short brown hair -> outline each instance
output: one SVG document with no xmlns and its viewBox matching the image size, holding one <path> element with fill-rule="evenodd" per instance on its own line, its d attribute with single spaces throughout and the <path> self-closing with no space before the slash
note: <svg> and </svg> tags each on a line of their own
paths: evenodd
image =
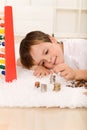
<svg viewBox="0 0 87 130">
<path fill-rule="evenodd" d="M 33 45 L 38 44 L 42 42 L 51 42 L 51 41 L 48 34 L 45 33 L 40 31 L 33 31 L 29 33 L 28 33 L 22 41 L 21 41 L 19 50 L 20 56 L 20 60 L 23 66 L 29 69 L 34 65 L 34 61 L 30 53 L 31 47 Z"/>
</svg>

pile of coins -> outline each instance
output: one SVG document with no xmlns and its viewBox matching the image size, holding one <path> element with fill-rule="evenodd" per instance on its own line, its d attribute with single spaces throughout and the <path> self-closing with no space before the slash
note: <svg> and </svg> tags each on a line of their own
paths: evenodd
<svg viewBox="0 0 87 130">
<path fill-rule="evenodd" d="M 46 92 L 47 90 L 47 84 L 40 84 L 40 82 L 38 81 L 35 82 L 35 87 L 37 88 L 41 87 L 41 92 Z"/>
<path fill-rule="evenodd" d="M 55 83 L 54 85 L 54 89 L 53 90 L 57 92 L 58 91 L 61 89 L 61 84 L 59 83 Z"/>
<path fill-rule="evenodd" d="M 65 86 L 70 87 L 74 87 L 72 88 L 79 87 L 83 87 L 87 88 L 87 81 L 83 80 L 79 80 L 77 81 L 72 81 L 71 84 L 68 84 Z"/>
<path fill-rule="evenodd" d="M 41 92 L 46 92 L 47 90 L 47 84 L 41 84 Z"/>
<path fill-rule="evenodd" d="M 40 86 L 40 82 L 38 81 L 36 82 L 35 83 L 35 87 L 39 88 Z"/>
<path fill-rule="evenodd" d="M 51 74 L 50 79 L 50 84 L 54 84 L 56 81 L 56 75 Z"/>
<path fill-rule="evenodd" d="M 53 91 L 57 91 L 56 92 L 60 90 L 61 88 L 61 84 L 57 82 L 56 81 L 56 75 L 52 74 L 50 77 L 50 83 L 53 84 L 54 88 L 53 87 Z"/>
<path fill-rule="evenodd" d="M 52 92 L 53 91 L 57 92 L 61 90 L 61 84 L 60 83 L 56 81 L 56 75 L 55 74 L 51 74 L 50 79 L 50 84 L 52 88 Z M 87 81 L 83 80 L 79 80 L 77 81 L 73 80 L 73 81 L 68 82 L 66 86 L 67 87 L 77 88 L 78 87 L 85 87 L 87 90 Z M 38 81 L 35 82 L 35 87 L 38 88 L 40 87 L 41 92 L 46 92 L 47 90 L 47 84 L 42 84 Z M 86 93 L 87 95 L 87 92 Z"/>
<path fill-rule="evenodd" d="M 61 88 L 61 84 L 56 82 L 56 75 L 52 74 L 50 77 L 50 84 L 52 84 L 53 88 L 52 90 L 56 92 L 60 90 Z M 46 92 L 47 90 L 47 84 L 42 84 L 38 81 L 35 82 L 35 87 L 37 88 L 41 87 L 41 92 Z"/>
</svg>

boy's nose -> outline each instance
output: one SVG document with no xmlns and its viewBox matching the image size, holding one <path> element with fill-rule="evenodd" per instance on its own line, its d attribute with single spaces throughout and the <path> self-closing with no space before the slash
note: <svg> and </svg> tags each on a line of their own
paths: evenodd
<svg viewBox="0 0 87 130">
<path fill-rule="evenodd" d="M 52 61 L 50 57 L 48 61 L 49 62 L 51 62 Z"/>
<path fill-rule="evenodd" d="M 52 59 L 51 57 L 47 57 L 46 60 L 47 62 L 51 63 Z"/>
<path fill-rule="evenodd" d="M 46 55 L 41 58 L 50 63 L 52 62 L 52 57 L 50 55 Z"/>
</svg>

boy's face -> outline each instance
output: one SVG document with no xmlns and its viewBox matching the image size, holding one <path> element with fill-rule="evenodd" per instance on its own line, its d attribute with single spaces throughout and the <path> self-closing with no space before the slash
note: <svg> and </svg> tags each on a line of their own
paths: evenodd
<svg viewBox="0 0 87 130">
<path fill-rule="evenodd" d="M 35 65 L 39 65 L 44 66 L 50 69 L 51 69 L 56 65 L 64 62 L 63 50 L 62 49 L 61 44 L 55 43 L 46 42 L 44 43 L 45 42 L 35 45 L 31 46 L 31 52 L 30 52 L 32 57 L 34 60 Z"/>
</svg>

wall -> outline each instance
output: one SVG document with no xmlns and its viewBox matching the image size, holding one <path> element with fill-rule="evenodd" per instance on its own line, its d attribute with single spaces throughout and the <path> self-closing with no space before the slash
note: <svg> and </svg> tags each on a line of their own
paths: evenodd
<svg viewBox="0 0 87 130">
<path fill-rule="evenodd" d="M 49 0 L 1 0 L 0 3 L 1 1 L 4 5 L 8 4 L 13 6 L 13 11 L 14 25 L 14 29 L 15 35 L 24 35 L 28 32 L 34 30 L 39 30 L 43 31 L 47 33 L 53 34 L 54 33 L 56 37 L 65 38 L 87 38 L 87 25 L 86 27 L 87 19 L 87 0 Z"/>
</svg>

